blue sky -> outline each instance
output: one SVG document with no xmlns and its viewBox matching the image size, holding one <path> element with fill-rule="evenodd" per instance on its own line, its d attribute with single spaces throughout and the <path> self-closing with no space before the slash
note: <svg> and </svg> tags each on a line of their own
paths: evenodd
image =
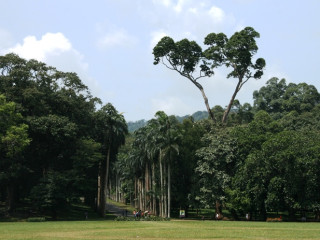
<svg viewBox="0 0 320 240">
<path fill-rule="evenodd" d="M 168 35 L 177 41 L 186 38 L 202 43 L 206 35 L 212 32 L 223 32 L 229 37 L 235 32 L 247 26 L 252 27 L 262 35 L 257 41 L 259 50 L 256 56 L 265 58 L 267 64 L 264 76 L 259 80 L 250 80 L 243 88 L 237 98 L 241 103 L 252 102 L 252 93 L 264 85 L 266 81 L 272 77 L 284 78 L 289 82 L 314 84 L 320 90 L 319 75 L 320 57 L 320 1 L 316 0 L 155 0 L 93 0 L 89 1 L 67 0 L 0 0 L 1 11 L 0 20 L 0 55 L 14 52 L 27 59 L 33 58 L 56 67 L 60 70 L 76 72 L 90 89 L 93 95 L 102 99 L 104 103 L 111 102 L 119 112 L 124 112 L 127 122 L 142 119 L 150 120 L 159 109 L 169 114 L 181 115 L 190 114 L 198 110 L 206 110 L 200 91 L 184 78 L 160 65 L 153 66 L 152 48 L 163 36 Z M 216 105 L 227 106 L 237 81 L 233 79 L 226 79 L 226 71 L 217 69 L 213 77 L 201 80 L 206 92 L 211 107 Z"/>
</svg>

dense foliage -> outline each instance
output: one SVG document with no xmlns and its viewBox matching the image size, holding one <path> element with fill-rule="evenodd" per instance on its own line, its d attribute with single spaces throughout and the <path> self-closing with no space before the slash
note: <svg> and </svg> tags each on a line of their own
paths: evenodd
<svg viewBox="0 0 320 240">
<path fill-rule="evenodd" d="M 243 218 L 247 212 L 251 219 L 266 219 L 268 212 L 279 212 L 286 213 L 290 219 L 313 212 L 315 217 L 319 220 L 320 189 L 320 170 L 319 94 L 315 87 L 305 83 L 295 84 L 291 83 L 287 84 L 284 79 L 271 78 L 259 91 L 254 92 L 254 107 L 247 103 L 242 105 L 236 100 L 230 114 L 227 124 L 217 124 L 208 119 L 195 122 L 192 118 L 184 119 L 181 124 L 173 116 L 169 117 L 162 113 L 155 118 L 147 122 L 146 126 L 136 131 L 131 137 L 131 142 L 122 153 L 121 164 L 131 166 L 118 173 L 117 179 L 120 179 L 117 190 L 118 200 L 129 201 L 135 204 L 137 209 L 146 209 L 167 218 L 170 210 L 177 214 L 179 209 L 200 208 L 208 208 L 219 209 L 219 214 L 227 210 L 234 219 Z M 223 115 L 223 109 L 216 105 L 215 112 Z M 164 153 L 171 146 L 171 155 Z"/>
<path fill-rule="evenodd" d="M 119 146 L 124 143 L 124 136 L 127 132 L 127 127 L 123 117 L 110 103 L 96 111 L 96 105 L 100 103 L 99 99 L 92 97 L 89 91 L 75 73 L 64 73 L 35 60 L 27 61 L 13 54 L 9 54 L 0 57 L 0 169 L 0 202 L 6 202 L 7 214 L 13 214 L 18 205 L 28 205 L 31 213 L 41 214 L 49 213 L 56 219 L 58 210 L 64 209 L 69 205 L 82 199 L 88 204 L 94 206 L 98 198 L 107 195 L 107 183 L 105 179 L 109 169 L 107 164 L 115 160 Z M 105 204 L 99 208 L 105 209 Z"/>
<path fill-rule="evenodd" d="M 234 219 L 244 217 L 246 213 L 253 219 L 266 219 L 269 212 L 286 212 L 291 219 L 311 213 L 319 220 L 320 213 L 320 95 L 315 87 L 306 83 L 286 83 L 285 79 L 272 78 L 260 90 L 253 92 L 254 106 L 234 100 L 226 122 L 214 122 L 209 118 L 196 121 L 192 116 L 180 120 L 161 111 L 157 112 L 154 119 L 145 122 L 130 135 L 124 117 L 109 103 L 97 109 L 100 100 L 93 97 L 75 73 L 65 73 L 34 60 L 27 61 L 13 54 L 0 56 L 0 203 L 5 203 L 6 211 L 0 214 L 13 215 L 18 207 L 26 207 L 29 218 L 50 214 L 56 219 L 60 211 L 81 200 L 96 209 L 101 216 L 105 215 L 105 204 L 107 196 L 119 201 L 129 203 L 137 209 L 165 218 L 178 216 L 179 209 L 188 209 L 214 208 L 220 215 L 228 210 Z M 223 118 L 226 109 L 216 105 L 212 110 L 217 118 Z"/>
</svg>

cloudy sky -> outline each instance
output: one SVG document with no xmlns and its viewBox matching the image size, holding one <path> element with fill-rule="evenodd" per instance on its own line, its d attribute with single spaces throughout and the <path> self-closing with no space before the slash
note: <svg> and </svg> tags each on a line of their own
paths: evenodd
<svg viewBox="0 0 320 240">
<path fill-rule="evenodd" d="M 253 79 L 246 84 L 237 97 L 241 103 L 252 102 L 252 92 L 260 88 L 272 77 L 284 78 L 289 82 L 314 84 L 320 91 L 319 75 L 320 57 L 320 0 L 314 0 L 159 0 L 93 0 L 89 1 L 69 0 L 0 0 L 1 11 L 0 18 L 0 55 L 14 52 L 27 59 L 33 58 L 56 67 L 60 70 L 76 72 L 90 89 L 93 95 L 102 99 L 104 103 L 111 102 L 130 121 L 152 118 L 157 110 L 163 110 L 168 114 L 183 115 L 206 109 L 198 89 L 184 78 L 160 65 L 153 66 L 152 49 L 162 36 L 169 35 L 177 41 L 186 38 L 197 41 L 201 46 L 205 36 L 212 32 L 223 32 L 229 37 L 235 32 L 251 25 L 262 36 L 257 41 L 259 50 L 256 56 L 265 58 L 267 65 L 263 78 L 257 81 Z M 201 81 L 204 87 L 211 106 L 219 105 L 223 106 L 227 105 L 236 83 L 234 79 L 227 79 L 224 70 L 217 70 L 213 77 Z"/>
</svg>

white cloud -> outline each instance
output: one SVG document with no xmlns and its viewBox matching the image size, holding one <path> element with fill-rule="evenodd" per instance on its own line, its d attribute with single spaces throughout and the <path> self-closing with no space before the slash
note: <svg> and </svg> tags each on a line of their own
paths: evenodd
<svg viewBox="0 0 320 240">
<path fill-rule="evenodd" d="M 198 14 L 198 9 L 196 7 L 192 7 L 188 9 L 189 12 L 194 14 Z"/>
<path fill-rule="evenodd" d="M 244 24 L 241 22 L 239 22 L 235 27 L 235 32 L 239 32 L 245 28 Z"/>
<path fill-rule="evenodd" d="M 72 46 L 68 39 L 61 33 L 47 33 L 38 41 L 35 36 L 29 36 L 25 37 L 22 44 L 18 43 L 15 47 L 7 49 L 7 52 L 13 52 L 17 54 L 21 57 L 28 59 L 35 59 L 41 61 L 45 61 L 48 55 L 58 55 L 64 52 L 71 50 Z"/>
<path fill-rule="evenodd" d="M 150 48 L 153 49 L 153 47 L 164 37 L 169 35 L 164 31 L 162 30 L 158 30 L 160 31 L 155 31 L 151 33 L 151 39 Z"/>
<path fill-rule="evenodd" d="M 189 0 L 177 0 L 177 3 L 175 4 L 173 4 L 171 0 L 153 0 L 153 3 L 156 4 L 162 5 L 168 8 L 170 7 L 171 8 L 177 13 L 181 13 L 182 12 L 184 7 L 188 1 Z"/>
<path fill-rule="evenodd" d="M 146 21 L 152 21 L 155 29 L 162 29 L 157 32 L 164 32 L 170 34 L 169 36 L 178 41 L 185 37 L 191 40 L 194 40 L 201 44 L 205 36 L 211 32 L 227 31 L 224 29 L 230 29 L 230 32 L 233 32 L 235 27 L 236 21 L 232 14 L 228 14 L 221 8 L 211 3 L 213 2 L 206 0 L 201 0 L 197 1 L 193 0 L 178 0 L 168 3 L 164 9 L 164 4 L 154 4 L 161 2 L 159 0 L 154 2 L 152 13 L 146 16 Z M 154 33 L 151 34 L 150 44 L 154 46 Z M 165 21 L 158 21 L 154 19 L 165 19 Z"/>
<path fill-rule="evenodd" d="M 100 47 L 107 48 L 118 46 L 122 46 L 129 47 L 134 45 L 138 42 L 137 38 L 128 34 L 125 30 L 121 29 L 119 30 L 117 30 L 110 33 L 105 34 L 102 38 L 100 38 L 98 43 Z"/>
<path fill-rule="evenodd" d="M 172 4 L 171 1 L 172 0 L 153 0 L 153 3 L 158 4 L 164 5 L 164 6 L 168 7 Z"/>
<path fill-rule="evenodd" d="M 224 21 L 225 17 L 225 14 L 223 10 L 222 9 L 215 6 L 212 6 L 209 11 L 210 12 L 208 12 L 210 16 L 214 21 L 219 23 Z"/>
<path fill-rule="evenodd" d="M 76 72 L 80 78 L 89 88 L 95 96 L 99 96 L 100 90 L 99 85 L 95 79 L 91 78 L 88 74 L 88 69 L 89 65 L 86 63 L 83 55 L 75 49 L 72 46 L 71 42 L 61 33 L 46 33 L 39 40 L 34 36 L 28 36 L 23 39 L 23 43 L 18 43 L 13 47 L 5 49 L 4 54 L 12 52 L 17 54 L 21 57 L 27 59 L 35 59 L 42 62 L 45 62 L 47 65 L 56 67 L 58 70 L 66 72 Z"/>
<path fill-rule="evenodd" d="M 186 2 L 186 0 L 178 0 L 177 4 L 176 5 L 175 7 L 174 5 L 174 10 L 178 13 L 179 13 L 183 10 L 182 9 L 184 6 Z"/>
<path fill-rule="evenodd" d="M 190 111 L 192 111 L 188 105 L 183 102 L 181 98 L 177 97 L 175 97 L 167 96 L 167 97 L 152 99 L 152 106 L 153 112 L 162 111 L 169 115 L 185 115 L 186 113 L 190 113 Z"/>
</svg>

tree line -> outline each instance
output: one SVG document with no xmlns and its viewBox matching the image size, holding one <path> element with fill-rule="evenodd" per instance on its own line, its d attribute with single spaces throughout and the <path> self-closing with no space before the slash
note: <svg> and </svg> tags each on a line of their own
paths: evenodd
<svg viewBox="0 0 320 240">
<path fill-rule="evenodd" d="M 95 207 L 102 217 L 105 213 L 105 206 L 110 168 L 109 163 L 115 159 L 119 148 L 124 142 L 127 131 L 127 125 L 124 118 L 111 103 L 101 106 L 101 100 L 92 96 L 88 89 L 79 78 L 76 73 L 62 72 L 41 62 L 34 60 L 27 61 L 14 54 L 8 54 L 0 57 L 0 197 L 0 201 L 6 203 L 6 210 L 4 214 L 9 215 L 14 213 L 17 207 L 23 205 L 30 206 L 30 211 L 39 214 L 50 213 L 53 218 L 57 218 L 57 212 L 75 202 L 79 202 L 80 197 L 89 205 Z"/>
<path fill-rule="evenodd" d="M 192 209 L 211 208 L 223 215 L 223 210 L 228 210 L 234 219 L 239 219 L 247 213 L 256 219 L 267 219 L 267 212 L 286 212 L 291 220 L 299 214 L 314 213 L 316 218 L 320 217 L 320 194 L 318 190 L 320 186 L 319 158 L 320 150 L 320 110 L 320 95 L 314 86 L 303 83 L 298 84 L 286 83 L 285 79 L 272 78 L 259 90 L 253 93 L 254 102 L 252 106 L 247 103 L 241 105 L 238 100 L 234 102 L 227 124 L 215 123 L 210 119 L 195 121 L 190 117 L 181 123 L 173 116 L 168 116 L 163 112 L 156 113 L 155 118 L 148 121 L 146 126 L 139 129 L 129 136 L 125 146 L 121 147 L 117 160 L 113 165 L 114 173 L 114 187 L 110 189 L 111 197 L 118 201 L 130 202 L 138 209 L 148 210 L 163 217 L 171 217 L 170 213 L 177 213 L 179 209 Z M 216 105 L 213 109 L 216 116 L 223 117 L 225 109 Z"/>
<path fill-rule="evenodd" d="M 60 211 L 81 200 L 96 210 L 100 216 L 105 216 L 107 197 L 133 205 L 136 209 L 147 210 L 156 215 L 169 218 L 180 209 L 200 208 L 213 208 L 221 217 L 227 209 L 235 220 L 248 213 L 256 219 L 265 219 L 268 212 L 287 212 L 292 219 L 299 213 L 314 212 L 316 217 L 320 217 L 320 174 L 319 107 L 320 95 L 314 86 L 303 83 L 287 83 L 285 79 L 271 78 L 266 85 L 253 93 L 253 105 L 247 103 L 241 104 L 235 96 L 250 78 L 260 79 L 265 66 L 265 59 L 259 58 L 253 63 L 253 58 L 258 49 L 255 40 L 260 35 L 252 28 L 248 27 L 228 38 L 223 34 L 209 34 L 203 43 L 209 47 L 204 52 L 196 42 L 184 39 L 175 43 L 171 37 L 162 38 L 153 50 L 155 64 L 161 63 L 190 81 L 200 90 L 208 112 L 208 118 L 198 121 L 191 117 L 180 121 L 162 111 L 157 112 L 152 120 L 141 122 L 141 127 L 132 133 L 128 133 L 128 126 L 122 114 L 110 103 L 103 105 L 100 99 L 93 97 L 76 73 L 62 72 L 37 60 L 25 60 L 14 54 L 0 56 L 0 200 L 6 207 L 5 214 L 12 215 L 19 206 L 27 206 L 30 211 L 37 214 L 51 214 L 54 220 Z M 199 80 L 205 77 L 212 77 L 216 67 L 232 68 L 228 76 L 238 80 L 227 107 L 216 106 L 211 108 Z"/>
</svg>

